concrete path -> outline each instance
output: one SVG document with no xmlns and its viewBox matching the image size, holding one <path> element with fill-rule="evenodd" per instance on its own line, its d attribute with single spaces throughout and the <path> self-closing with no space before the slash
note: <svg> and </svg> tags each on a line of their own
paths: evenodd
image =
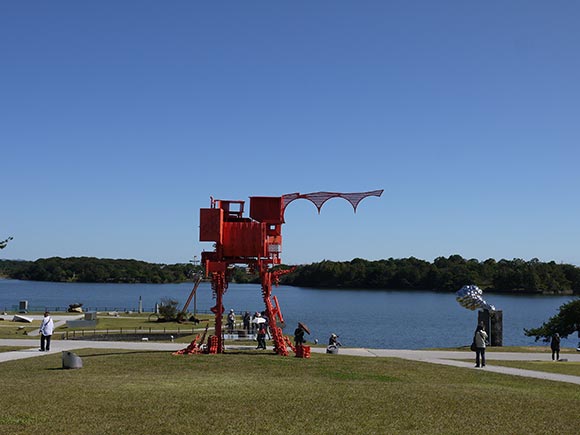
<svg viewBox="0 0 580 435">
<path fill-rule="evenodd" d="M 493 361 L 550 361 L 551 353 L 545 353 L 486 352 L 486 357 L 488 364 L 485 368 L 474 368 L 474 362 L 467 362 L 461 360 L 474 360 L 473 352 L 447 351 L 382 349 L 350 348 L 341 347 L 337 356 L 346 355 L 364 357 L 389 357 L 451 366 L 468 369 L 541 379 L 580 385 L 580 376 L 575 376 L 505 367 L 493 365 Z M 85 348 L 98 349 L 119 349 L 141 351 L 158 351 L 173 352 L 184 348 L 187 344 L 181 343 L 137 342 L 125 342 L 65 340 L 56 340 L 51 343 L 51 350 L 47 352 L 39 352 L 38 341 L 23 339 L 0 339 L 0 346 L 26 347 L 26 349 L 8 352 L 0 352 L 0 363 L 10 361 L 59 353 L 63 351 L 72 351 Z M 561 357 L 569 361 L 580 362 L 580 352 L 575 354 L 562 354 Z M 228 345 L 225 350 L 245 350 L 254 349 L 254 346 L 246 346 Z M 312 347 L 311 351 L 317 353 L 325 353 L 325 349 Z M 553 364 L 567 364 L 562 361 Z"/>
</svg>

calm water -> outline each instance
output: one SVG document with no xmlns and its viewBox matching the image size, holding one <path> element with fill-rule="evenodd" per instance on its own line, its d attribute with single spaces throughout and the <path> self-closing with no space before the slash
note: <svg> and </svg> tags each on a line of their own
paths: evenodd
<svg viewBox="0 0 580 435">
<path fill-rule="evenodd" d="M 277 295 L 287 326 L 286 334 L 292 334 L 297 322 L 302 320 L 311 330 L 310 340 L 318 339 L 325 342 L 331 333 L 337 333 L 344 346 L 356 347 L 418 349 L 432 347 L 450 347 L 470 344 L 478 313 L 462 308 L 455 300 L 454 294 L 443 294 L 428 292 L 343 290 L 323 290 L 281 286 L 274 289 L 273 294 Z M 136 310 L 141 296 L 145 310 L 152 310 L 155 304 L 165 297 L 175 298 L 183 305 L 190 293 L 193 284 L 108 284 L 54 283 L 8 280 L 0 280 L 0 310 L 16 309 L 20 300 L 27 300 L 31 310 L 60 307 L 62 311 L 71 303 L 83 303 L 84 308 L 104 311 L 119 310 Z M 575 298 L 567 296 L 525 296 L 486 294 L 485 299 L 503 312 L 504 330 L 504 345 L 544 345 L 524 336 L 523 329 L 539 326 L 557 312 L 558 307 Z M 260 311 L 264 309 L 259 285 L 230 284 L 224 298 L 225 309 L 234 308 L 238 313 L 242 311 Z M 210 283 L 201 283 L 197 293 L 197 311 L 206 311 L 214 304 Z M 562 342 L 563 346 L 576 347 L 578 340 L 575 335 Z M 193 300 L 188 310 L 193 311 Z"/>
</svg>

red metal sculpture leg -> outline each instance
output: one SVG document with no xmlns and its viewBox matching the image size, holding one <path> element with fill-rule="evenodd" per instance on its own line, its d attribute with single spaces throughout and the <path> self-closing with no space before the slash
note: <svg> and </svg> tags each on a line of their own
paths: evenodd
<svg viewBox="0 0 580 435">
<path fill-rule="evenodd" d="M 212 287 L 216 300 L 216 305 L 210 309 L 215 315 L 215 334 L 209 347 L 209 353 L 223 353 L 224 348 L 223 344 L 222 325 L 222 319 L 224 311 L 223 302 L 223 295 L 225 292 L 227 284 L 225 273 L 221 272 L 212 273 Z"/>
<path fill-rule="evenodd" d="M 276 304 L 276 307 L 272 302 L 271 294 L 272 290 L 272 273 L 268 270 L 264 270 L 261 272 L 262 292 L 267 314 L 269 321 L 269 329 L 274 345 L 274 351 L 278 354 L 284 356 L 288 356 L 288 352 L 285 339 L 281 328 L 277 326 L 277 318 L 282 320 L 279 308 Z"/>
</svg>

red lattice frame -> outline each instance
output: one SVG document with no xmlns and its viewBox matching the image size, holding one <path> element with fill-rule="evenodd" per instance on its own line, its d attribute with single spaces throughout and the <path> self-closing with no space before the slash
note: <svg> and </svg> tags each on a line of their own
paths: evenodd
<svg viewBox="0 0 580 435">
<path fill-rule="evenodd" d="M 319 214 L 322 207 L 329 199 L 336 198 L 342 198 L 348 201 L 353 207 L 355 214 L 358 205 L 365 197 L 374 196 L 380 197 L 384 191 L 383 189 L 374 191 L 351 193 L 329 192 L 316 192 L 305 194 L 296 193 L 286 194 L 282 196 L 283 200 L 283 210 L 294 200 L 303 198 L 312 202 L 316 207 Z"/>
</svg>

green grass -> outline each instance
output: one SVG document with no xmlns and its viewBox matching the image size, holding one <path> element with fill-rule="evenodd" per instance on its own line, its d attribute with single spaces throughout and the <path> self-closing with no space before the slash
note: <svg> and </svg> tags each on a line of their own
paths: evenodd
<svg viewBox="0 0 580 435">
<path fill-rule="evenodd" d="M 580 376 L 580 362 L 569 362 L 539 361 L 524 361 L 494 360 L 486 359 L 486 366 L 501 366 L 517 368 L 536 371 L 563 374 L 576 376 Z M 473 363 L 475 359 L 461 359 L 461 361 Z"/>
<path fill-rule="evenodd" d="M 155 316 L 151 316 L 151 322 L 149 318 L 150 313 L 119 313 L 119 317 L 110 316 L 106 313 L 98 313 L 98 322 L 95 327 L 85 328 L 87 334 L 91 334 L 95 331 L 118 331 L 122 329 L 125 333 L 146 332 L 153 331 L 151 332 L 176 331 L 179 329 L 184 332 L 190 331 L 195 325 L 196 333 L 205 328 L 206 322 L 202 321 L 200 324 L 196 325 L 190 322 L 179 323 L 177 322 L 157 322 Z M 31 323 L 21 323 L 9 321 L 0 321 L 0 338 L 15 338 L 22 339 L 29 338 L 38 339 L 35 336 L 31 337 L 27 334 L 34 331 L 38 331 L 40 324 L 40 320 L 35 320 Z M 55 329 L 53 339 L 58 340 L 63 333 L 76 331 L 77 333 L 84 328 L 70 328 L 66 324 Z M 80 315 L 78 313 L 56 313 L 54 314 L 63 315 L 68 314 L 72 317 Z M 194 337 L 184 338 L 178 340 L 189 343 Z M 197 317 L 202 319 L 209 319 L 209 315 L 198 315 Z M 39 313 L 29 313 L 32 314 L 41 314 Z"/>
<path fill-rule="evenodd" d="M 545 353 L 551 356 L 551 351 L 549 345 L 544 346 L 509 346 L 493 347 L 489 346 L 486 348 L 486 352 L 499 352 L 532 353 Z M 463 347 L 441 348 L 431 349 L 431 350 L 454 351 L 459 351 L 472 352 L 468 346 L 461 346 Z M 576 348 L 562 348 L 560 353 L 577 353 Z"/>
<path fill-rule="evenodd" d="M 194 326 L 192 322 L 186 321 L 182 323 L 175 322 L 161 322 L 157 321 L 157 317 L 151 313 L 133 313 L 129 314 L 123 313 L 119 313 L 119 317 L 111 316 L 105 313 L 99 313 L 97 317 L 98 318 L 97 329 L 109 329 L 122 327 L 125 328 L 147 328 L 162 329 L 165 327 L 177 328 L 178 326 L 185 327 L 190 327 Z M 207 315 L 203 316 L 196 316 L 206 319 L 210 317 Z M 201 323 L 195 327 L 200 327 Z"/>
<path fill-rule="evenodd" d="M 483 433 L 516 434 L 578 433 L 577 410 L 580 405 L 580 393 L 577 385 L 566 384 L 388 358 L 363 358 L 314 354 L 311 359 L 285 358 L 268 353 L 244 352 L 221 355 L 176 356 L 159 352 L 106 351 L 86 349 L 76 352 L 82 357 L 84 366 L 81 370 L 61 370 L 61 355 L 49 355 L 18 361 L 3 363 L 0 372 L 0 433 L 21 434 L 155 434 L 313 434 L 466 434 L 483 425 Z"/>
<path fill-rule="evenodd" d="M 117 334 L 121 333 L 130 334 L 136 333 L 145 335 L 165 332 L 170 333 L 176 332 L 189 333 L 195 328 L 195 333 L 187 336 L 175 338 L 175 341 L 181 343 L 189 343 L 195 338 L 195 334 L 202 333 L 206 326 L 207 322 L 203 321 L 195 326 L 192 322 L 184 322 L 180 323 L 175 321 L 169 322 L 158 322 L 156 316 L 148 316 L 152 313 L 119 313 L 119 317 L 109 316 L 105 313 L 98 314 L 98 322 L 95 327 L 87 328 L 70 328 L 65 325 L 56 330 L 57 333 L 61 332 L 68 333 L 70 338 L 74 333 L 74 337 L 83 338 L 82 330 L 85 329 L 85 336 L 90 337 L 94 332 L 98 333 L 101 332 L 109 334 Z M 209 315 L 197 316 L 198 318 L 209 319 Z M 211 327 L 207 334 L 214 332 Z M 213 328 L 213 321 L 211 325 Z"/>
<path fill-rule="evenodd" d="M 10 346 L 0 346 L 0 352 L 6 352 L 17 351 L 27 349 L 31 348 L 30 347 L 26 347 Z M 31 344 L 32 346 L 32 343 Z"/>
<path fill-rule="evenodd" d="M 551 350 L 548 344 L 545 346 L 514 346 L 492 347 L 487 347 L 485 352 L 500 352 L 533 353 L 545 353 L 551 357 Z M 562 348 L 560 353 L 576 353 L 575 348 Z"/>
<path fill-rule="evenodd" d="M 28 336 L 27 333 L 39 329 L 40 322 L 27 323 L 26 324 L 14 322 L 2 322 L 0 325 L 0 338 L 5 339 L 16 339 L 37 338 Z"/>
<path fill-rule="evenodd" d="M 486 362 L 488 366 L 492 365 L 511 367 L 524 369 L 538 371 L 562 374 L 577 376 L 580 376 L 580 362 L 567 362 L 559 361 L 561 362 L 547 361 L 500 361 L 495 360 Z"/>
</svg>

